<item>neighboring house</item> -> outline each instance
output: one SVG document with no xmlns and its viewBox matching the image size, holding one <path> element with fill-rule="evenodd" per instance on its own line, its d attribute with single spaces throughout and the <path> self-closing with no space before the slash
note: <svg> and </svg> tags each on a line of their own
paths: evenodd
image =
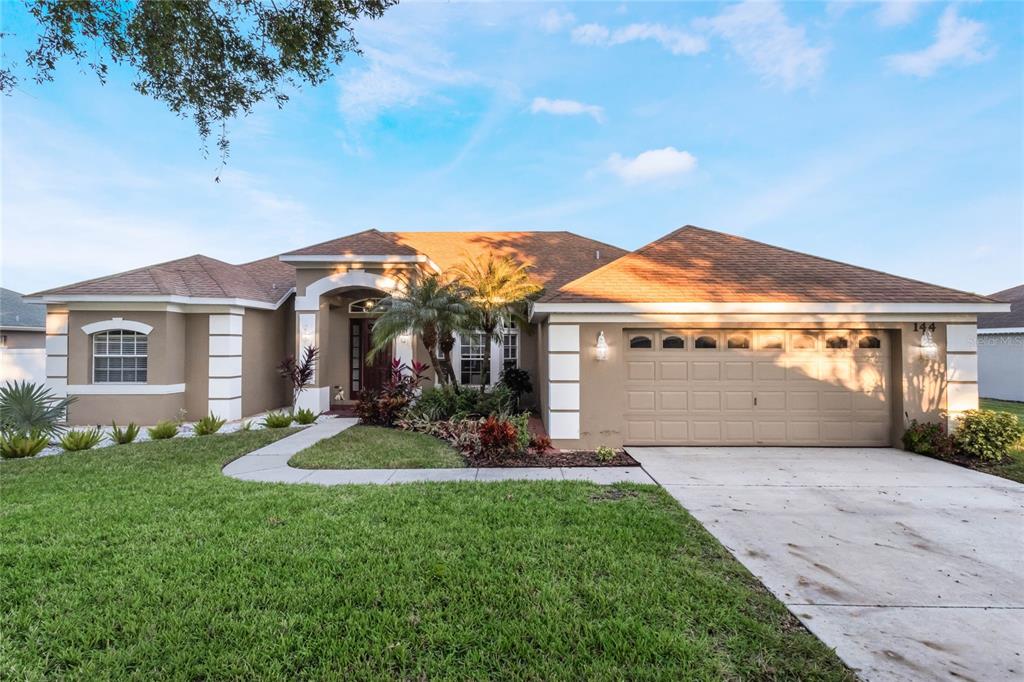
<svg viewBox="0 0 1024 682">
<path fill-rule="evenodd" d="M 445 272 L 467 256 L 491 252 L 528 263 L 545 291 L 531 307 L 529 324 L 506 335 L 493 354 L 493 377 L 506 359 L 531 372 L 546 429 L 558 447 L 639 444 L 887 445 L 898 442 L 906 416 L 936 421 L 977 405 L 976 315 L 1009 309 L 987 298 L 811 256 L 696 227 L 684 227 L 632 253 L 567 232 L 363 232 L 238 266 L 199 255 L 35 294 L 48 307 L 47 372 L 54 389 L 78 396 L 69 415 L 73 423 L 154 422 L 186 410 L 192 418 L 211 412 L 234 419 L 284 405 L 289 395 L 275 368 L 282 357 L 314 343 L 322 351 L 313 386 L 301 394 L 299 404 L 323 411 L 382 381 L 382 369 L 365 360 L 375 300 L 424 272 Z M 480 380 L 486 339 L 468 334 L 456 344 L 455 369 L 465 384 Z M 404 361 L 425 360 L 421 342 L 400 337 L 391 354 Z"/>
<path fill-rule="evenodd" d="M 45 365 L 46 354 L 45 347 L 45 331 L 46 307 L 37 303 L 26 303 L 21 293 L 5 288 L 0 288 L 0 382 L 15 381 L 28 381 L 43 384 L 46 378 Z"/>
<path fill-rule="evenodd" d="M 1016 401 L 1024 401 L 1024 284 L 992 294 L 990 298 L 1010 303 L 1010 312 L 980 315 L 978 321 L 979 392 L 982 397 Z"/>
</svg>

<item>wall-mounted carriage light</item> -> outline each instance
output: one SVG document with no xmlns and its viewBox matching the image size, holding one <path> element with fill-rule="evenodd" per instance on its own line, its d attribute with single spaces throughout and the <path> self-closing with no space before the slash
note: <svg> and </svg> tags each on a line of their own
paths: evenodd
<svg viewBox="0 0 1024 682">
<path fill-rule="evenodd" d="M 598 336 L 595 348 L 596 359 L 600 361 L 607 360 L 608 356 L 609 348 L 603 331 L 601 331 Z"/>
<path fill-rule="evenodd" d="M 933 358 L 937 356 L 939 348 L 933 337 L 931 330 L 925 330 L 922 334 L 920 347 L 921 349 L 921 353 L 924 357 Z"/>
</svg>

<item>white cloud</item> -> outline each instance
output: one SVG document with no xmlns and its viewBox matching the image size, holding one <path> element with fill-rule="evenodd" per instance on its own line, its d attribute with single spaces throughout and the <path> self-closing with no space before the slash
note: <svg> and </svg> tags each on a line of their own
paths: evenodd
<svg viewBox="0 0 1024 682">
<path fill-rule="evenodd" d="M 914 0 L 883 0 L 875 12 L 875 19 L 879 26 L 889 28 L 909 24 L 916 18 L 922 6 L 921 2 Z"/>
<path fill-rule="evenodd" d="M 552 33 L 556 33 L 575 24 L 575 17 L 571 12 L 555 9 L 551 9 L 542 15 L 539 21 L 539 25 L 545 32 Z"/>
<path fill-rule="evenodd" d="M 612 154 L 605 162 L 605 168 L 618 176 L 624 181 L 631 184 L 658 181 L 678 176 L 693 171 L 697 165 L 697 159 L 691 153 L 669 146 L 665 148 L 645 151 L 633 158 L 626 158 L 617 153 Z"/>
<path fill-rule="evenodd" d="M 542 97 L 537 97 L 532 101 L 531 108 L 532 113 L 544 113 L 565 116 L 588 115 L 601 124 L 604 120 L 604 109 L 597 105 L 591 105 L 573 100 L 563 99 L 550 99 Z"/>
<path fill-rule="evenodd" d="M 748 0 L 729 7 L 715 17 L 697 20 L 697 25 L 703 27 L 727 40 L 735 52 L 769 83 L 779 83 L 790 90 L 818 79 L 824 71 L 826 48 L 809 46 L 804 27 L 791 25 L 779 5 L 774 2 L 757 2 Z"/>
<path fill-rule="evenodd" d="M 593 23 L 580 26 L 572 31 L 572 40 L 578 44 L 612 46 L 643 40 L 653 40 L 674 55 L 697 55 L 707 50 L 707 42 L 703 37 L 659 24 L 636 23 L 613 31 L 602 25 Z"/>
<path fill-rule="evenodd" d="M 923 77 L 930 76 L 943 66 L 957 64 L 964 65 L 980 62 L 992 56 L 993 52 L 988 46 L 985 25 L 979 22 L 959 17 L 955 6 L 948 6 L 940 17 L 935 42 L 923 50 L 889 56 L 886 61 L 890 68 L 898 72 Z"/>
</svg>

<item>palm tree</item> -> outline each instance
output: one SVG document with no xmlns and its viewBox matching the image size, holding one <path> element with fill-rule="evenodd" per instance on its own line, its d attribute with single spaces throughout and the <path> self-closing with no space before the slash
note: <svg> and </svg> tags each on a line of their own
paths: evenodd
<svg viewBox="0 0 1024 682">
<path fill-rule="evenodd" d="M 541 287 L 531 281 L 528 266 L 521 264 L 511 257 L 497 258 L 491 253 L 484 257 L 468 258 L 454 269 L 458 284 L 465 290 L 475 328 L 483 332 L 488 340 L 501 341 L 504 328 L 512 327 L 512 323 L 525 321 L 525 305 L 528 299 L 541 291 Z M 483 382 L 486 387 L 490 381 L 491 343 L 484 343 L 485 349 Z"/>
<path fill-rule="evenodd" d="M 375 309 L 382 313 L 373 324 L 373 346 L 368 354 L 372 358 L 396 338 L 405 334 L 414 333 L 419 336 L 435 370 L 438 383 L 446 383 L 452 374 L 450 367 L 446 370 L 437 352 L 439 340 L 451 331 L 461 329 L 469 308 L 461 296 L 458 288 L 443 281 L 439 275 L 432 274 L 407 282 L 405 289 L 382 299 Z"/>
</svg>

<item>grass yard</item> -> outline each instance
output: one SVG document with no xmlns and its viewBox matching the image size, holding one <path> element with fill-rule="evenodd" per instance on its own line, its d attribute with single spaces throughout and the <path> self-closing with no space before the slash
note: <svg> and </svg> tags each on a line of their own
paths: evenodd
<svg viewBox="0 0 1024 682">
<path fill-rule="evenodd" d="M 1024 483 L 1024 442 L 1009 452 L 1009 456 L 999 463 L 980 465 L 979 469 L 988 473 L 1019 482 Z M 1024 403 L 983 398 L 979 400 L 981 409 L 988 410 L 1006 412 L 1013 414 L 1024 423 Z"/>
<path fill-rule="evenodd" d="M 293 467 L 309 469 L 386 469 L 409 468 L 454 468 L 466 466 L 462 456 L 446 443 L 429 435 L 381 427 L 357 425 L 296 454 L 288 463 Z"/>
<path fill-rule="evenodd" d="M 853 680 L 852 674 L 668 495 L 654 486 L 603 487 L 577 482 L 446 483 L 332 487 L 242 482 L 221 475 L 222 464 L 285 434 L 265 431 L 122 446 L 101 451 L 1 463 L 0 534 L 0 677 L 7 679 L 96 678 L 111 679 L 572 679 L 816 679 Z"/>
</svg>

